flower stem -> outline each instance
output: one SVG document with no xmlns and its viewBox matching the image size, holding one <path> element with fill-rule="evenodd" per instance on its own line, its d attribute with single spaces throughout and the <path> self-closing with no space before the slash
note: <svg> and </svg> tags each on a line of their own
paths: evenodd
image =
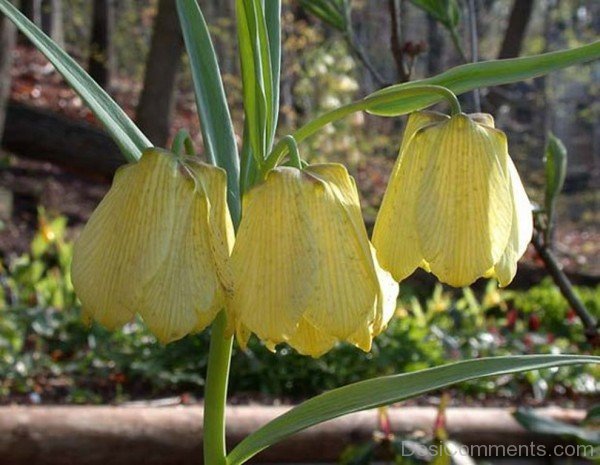
<svg viewBox="0 0 600 465">
<path fill-rule="evenodd" d="M 360 111 L 367 111 L 378 106 L 397 101 L 406 98 L 430 94 L 438 94 L 449 103 L 452 115 L 461 114 L 461 108 L 457 97 L 452 91 L 445 87 L 436 85 L 412 85 L 405 87 L 380 91 L 368 96 L 363 99 L 343 106 L 328 112 L 307 123 L 291 135 L 295 142 L 299 143 L 311 136 L 330 123 L 340 120 L 353 113 Z M 290 145 L 289 141 L 283 137 L 275 146 L 267 158 L 265 165 L 265 171 L 276 166 L 289 151 Z"/>
<path fill-rule="evenodd" d="M 208 364 L 205 389 L 203 429 L 204 465 L 223 465 L 227 464 L 226 455 L 226 424 L 225 420 L 227 397 L 227 388 L 233 337 L 226 337 L 225 333 L 226 325 L 226 317 L 225 312 L 221 311 L 212 324 L 212 331 L 210 343 Z"/>
</svg>

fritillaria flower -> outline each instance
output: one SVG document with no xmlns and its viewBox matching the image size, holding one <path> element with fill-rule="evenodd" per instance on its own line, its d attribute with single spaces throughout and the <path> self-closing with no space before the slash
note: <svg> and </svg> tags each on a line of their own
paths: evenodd
<svg viewBox="0 0 600 465">
<path fill-rule="evenodd" d="M 254 333 L 272 349 L 284 341 L 301 353 L 317 357 L 328 351 L 339 341 L 347 341 L 366 351 L 370 350 L 372 338 L 383 330 L 395 310 L 398 286 L 391 276 L 379 267 L 366 233 L 361 214 L 356 186 L 344 167 L 337 164 L 311 165 L 302 170 L 290 167 L 279 167 L 269 172 L 264 182 L 252 188 L 243 199 L 243 215 L 231 259 L 234 278 L 234 291 L 229 314 L 241 344 L 245 345 L 250 333 Z"/>
<path fill-rule="evenodd" d="M 72 281 L 82 304 L 84 314 L 111 329 L 121 326 L 139 314 L 159 340 L 166 343 L 205 328 L 224 306 L 228 280 L 227 261 L 233 242 L 233 232 L 226 202 L 226 174 L 222 169 L 193 161 L 179 159 L 169 152 L 149 148 L 138 162 L 129 164 L 119 169 L 110 190 L 94 212 L 75 245 L 72 267 Z"/>
<path fill-rule="evenodd" d="M 430 271 L 443 282 L 457 287 L 468 285 L 483 276 L 496 276 L 502 286 L 508 285 L 514 277 L 518 260 L 523 254 L 532 236 L 532 219 L 531 206 L 514 165 L 508 154 L 506 135 L 495 128 L 491 115 L 480 114 L 447 116 L 431 112 L 418 112 L 410 116 L 397 162 L 394 168 L 374 229 L 373 241 L 381 265 L 398 280 L 406 279 L 418 266 Z"/>
</svg>

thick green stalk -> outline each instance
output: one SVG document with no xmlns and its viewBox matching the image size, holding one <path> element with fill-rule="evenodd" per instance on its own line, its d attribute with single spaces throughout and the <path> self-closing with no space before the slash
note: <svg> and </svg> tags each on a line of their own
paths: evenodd
<svg viewBox="0 0 600 465">
<path fill-rule="evenodd" d="M 227 464 L 226 455 L 226 423 L 225 419 L 227 399 L 227 390 L 233 337 L 225 337 L 226 321 L 225 311 L 221 311 L 213 323 L 210 344 L 208 365 L 206 379 L 204 407 L 204 425 L 203 429 L 204 465 L 223 465 Z"/>
</svg>

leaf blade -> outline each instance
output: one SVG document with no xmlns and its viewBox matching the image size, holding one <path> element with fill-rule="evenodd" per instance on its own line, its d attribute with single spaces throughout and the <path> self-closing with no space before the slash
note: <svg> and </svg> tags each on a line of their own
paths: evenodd
<svg viewBox="0 0 600 465">
<path fill-rule="evenodd" d="M 153 145 L 137 127 L 125 112 L 117 104 L 83 69 L 80 65 L 29 20 L 14 6 L 7 0 L 0 0 L 0 11 L 5 14 L 32 43 L 41 51 L 68 83 L 77 93 L 92 111 L 118 145 L 128 161 L 136 161 L 143 150 Z"/>
<path fill-rule="evenodd" d="M 205 19 L 196 0 L 177 0 L 178 13 L 186 47 L 190 60 L 198 110 L 206 153 L 210 160 L 227 171 L 228 197 L 228 204 L 234 223 L 238 221 L 241 214 L 240 204 L 239 183 L 240 170 L 236 139 L 222 81 L 215 51 Z"/>
<path fill-rule="evenodd" d="M 394 91 L 398 89 L 426 85 L 437 85 L 445 87 L 457 94 L 465 93 L 478 88 L 507 84 L 543 75 L 575 64 L 588 62 L 600 58 L 600 40 L 580 47 L 526 57 L 474 63 L 458 66 L 433 77 L 387 87 L 370 95 L 380 95 Z M 400 101 L 377 106 L 369 109 L 369 113 L 381 116 L 399 116 L 410 112 L 420 110 L 442 100 L 439 96 L 432 95 L 407 98 Z"/>
<path fill-rule="evenodd" d="M 600 363 L 600 357 L 582 356 L 531 355 L 485 358 L 465 361 L 405 374 L 377 378 L 356 383 L 327 392 L 304 402 L 259 429 L 238 444 L 228 456 L 228 464 L 233 465 L 241 464 L 267 447 L 301 430 L 346 414 L 395 402 L 460 382 L 487 376 L 514 373 L 530 370 L 585 363 Z"/>
<path fill-rule="evenodd" d="M 272 104 L 273 118 L 271 132 L 271 138 L 268 145 L 268 152 L 273 142 L 278 123 L 279 113 L 280 89 L 281 63 L 281 0 L 270 0 L 265 3 L 264 10 L 270 51 L 272 86 Z"/>
</svg>

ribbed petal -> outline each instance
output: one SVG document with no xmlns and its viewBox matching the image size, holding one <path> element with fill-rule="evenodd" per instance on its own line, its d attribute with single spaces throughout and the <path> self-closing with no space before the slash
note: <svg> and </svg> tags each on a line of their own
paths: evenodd
<svg viewBox="0 0 600 465">
<path fill-rule="evenodd" d="M 216 315 L 223 307 L 225 302 L 223 290 L 218 275 L 213 253 L 214 249 L 213 239 L 209 225 L 209 203 L 204 191 L 195 189 L 194 180 L 182 178 L 177 191 L 177 210 L 178 220 L 170 238 L 171 242 L 169 253 L 153 278 L 145 284 L 138 311 L 152 332 L 164 343 L 179 339 L 191 332 L 201 330 L 210 324 Z"/>
<path fill-rule="evenodd" d="M 457 115 L 447 122 L 426 128 L 415 135 L 412 143 L 430 145 L 425 151 L 428 161 L 419 189 L 419 205 L 416 214 L 421 249 L 434 274 L 442 281 L 457 287 L 468 285 L 480 277 L 499 260 L 507 245 L 512 221 L 512 202 L 508 186 L 507 162 L 508 158 L 505 135 L 499 131 L 472 121 L 465 115 Z"/>
<path fill-rule="evenodd" d="M 379 283 L 380 291 L 377 299 L 375 319 L 373 323 L 372 333 L 373 337 L 378 335 L 386 328 L 389 321 L 395 313 L 397 305 L 397 300 L 399 292 L 399 286 L 397 282 L 390 273 L 383 269 L 379 264 L 375 255 L 375 248 L 371 246 L 372 254 L 374 258 L 375 266 Z"/>
<path fill-rule="evenodd" d="M 421 129 L 433 123 L 447 121 L 447 116 L 432 112 L 418 112 L 410 115 L 404 135 L 400 152 L 392 173 L 374 226 L 373 241 L 380 264 L 384 269 L 389 270 L 397 281 L 401 281 L 414 272 L 417 267 L 422 265 L 423 255 L 418 245 L 418 239 L 415 220 L 415 210 L 421 177 L 428 161 L 422 149 L 423 144 L 416 144 L 411 142 L 415 133 Z"/>
<path fill-rule="evenodd" d="M 288 344 L 301 354 L 311 356 L 317 358 L 329 351 L 337 343 L 337 339 L 328 335 L 314 326 L 304 318 L 302 318 L 294 335 L 288 339 Z"/>
<path fill-rule="evenodd" d="M 311 324 L 328 335 L 341 340 L 346 340 L 358 331 L 364 330 L 365 335 L 360 340 L 360 346 L 367 351 L 371 341 L 370 328 L 374 319 L 374 312 L 379 290 L 379 286 L 366 231 L 362 218 L 357 191 L 354 183 L 343 166 L 336 164 L 311 165 L 305 169 L 306 177 L 313 188 L 310 197 L 306 198 L 310 211 L 320 258 L 319 278 L 306 312 L 305 317 Z"/>
<path fill-rule="evenodd" d="M 509 158 L 508 163 L 508 167 L 510 186 L 513 203 L 513 212 L 512 223 L 509 242 L 502 256 L 495 266 L 494 270 L 501 287 L 507 286 L 511 282 L 515 275 L 517 270 L 517 262 L 525 252 L 533 234 L 533 227 L 532 208 L 518 173 L 514 164 Z"/>
<path fill-rule="evenodd" d="M 203 193 L 208 199 L 209 211 L 210 249 L 213 254 L 219 277 L 227 293 L 232 293 L 233 279 L 229 261 L 235 240 L 235 234 L 227 202 L 227 174 L 223 169 L 203 163 L 194 162 L 187 164 L 197 182 L 196 190 Z"/>
<path fill-rule="evenodd" d="M 234 294 L 231 305 L 231 315 L 236 321 L 236 327 L 244 326 L 270 345 L 281 343 L 294 334 L 312 295 L 318 278 L 319 260 L 308 202 L 302 200 L 310 197 L 317 184 L 304 181 L 301 171 L 294 168 L 280 167 L 270 172 L 265 182 L 251 189 L 243 199 L 243 215 L 231 258 L 234 281 Z"/>
<path fill-rule="evenodd" d="M 93 214 L 75 244 L 72 268 L 72 278 L 75 289 L 86 313 L 107 327 L 113 329 L 129 321 L 138 309 L 141 288 L 141 284 L 154 275 L 169 252 L 171 235 L 174 225 L 177 184 L 177 168 L 173 158 L 155 150 L 145 152 L 140 161 L 122 168 L 117 172 L 112 187 Z"/>
</svg>

